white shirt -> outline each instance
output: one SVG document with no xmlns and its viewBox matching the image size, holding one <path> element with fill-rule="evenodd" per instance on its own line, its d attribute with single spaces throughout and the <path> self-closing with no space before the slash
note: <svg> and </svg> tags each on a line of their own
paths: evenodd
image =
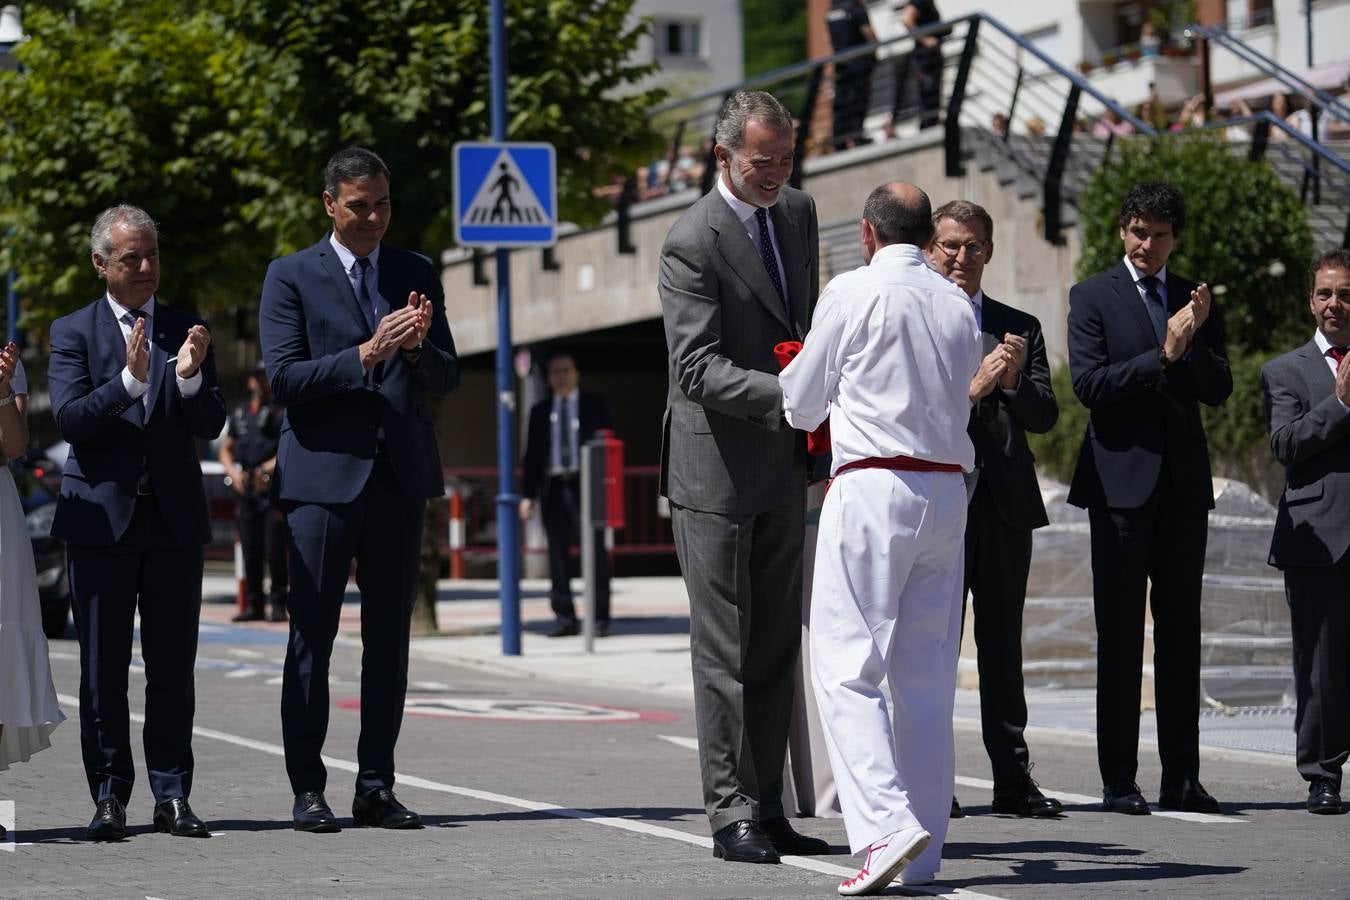
<svg viewBox="0 0 1350 900">
<path fill-rule="evenodd" d="M 803 350 L 779 375 L 787 421 L 792 427 L 811 431 L 829 416 L 834 472 L 844 464 L 871 457 L 906 456 L 973 469 L 975 451 L 966 431 L 970 412 L 968 386 L 981 361 L 981 340 L 970 299 L 961 289 L 930 268 L 918 247 L 898 244 L 879 248 L 869 265 L 834 277 L 821 294 Z"/>
<path fill-rule="evenodd" d="M 1329 351 L 1333 346 L 1323 332 L 1319 328 L 1315 332 L 1314 340 L 1320 352 L 1328 366 L 1334 379 L 1336 377 L 1338 368 L 1336 360 L 1330 356 Z M 1342 408 L 1350 412 L 1350 406 L 1341 401 Z M 1350 362 L 1345 362 L 1344 365 L 1350 365 Z"/>
<path fill-rule="evenodd" d="M 762 257 L 762 250 L 760 243 L 759 227 L 756 217 L 758 207 L 735 196 L 722 177 L 718 177 L 716 181 L 719 191 L 747 232 L 756 251 Z M 766 212 L 766 222 L 771 244 L 779 275 L 779 282 L 786 293 L 787 287 L 786 275 L 778 245 L 772 216 Z"/>
<path fill-rule="evenodd" d="M 140 400 L 148 416 L 151 409 L 148 393 L 150 385 L 148 381 L 143 382 L 135 378 L 128 367 L 124 366 L 120 376 L 124 387 L 133 400 Z M 105 293 L 105 298 L 121 331 L 124 341 L 129 340 L 133 328 L 124 318 L 130 309 Z M 180 395 L 185 399 L 193 397 L 201 388 L 203 377 L 200 368 L 189 378 L 178 377 L 175 370 L 175 376 Z M 152 295 L 139 310 L 145 313 L 145 333 L 149 339 L 153 334 L 155 299 Z M 176 356 L 170 358 L 170 363 L 176 365 Z"/>
</svg>

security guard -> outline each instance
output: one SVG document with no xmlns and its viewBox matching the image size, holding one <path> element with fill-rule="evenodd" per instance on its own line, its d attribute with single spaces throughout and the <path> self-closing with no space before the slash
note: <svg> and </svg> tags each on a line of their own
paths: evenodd
<svg viewBox="0 0 1350 900">
<path fill-rule="evenodd" d="M 284 518 L 272 507 L 270 484 L 282 427 L 283 408 L 272 403 L 265 371 L 260 363 L 249 373 L 247 381 L 249 400 L 235 408 L 229 418 L 227 434 L 219 447 L 219 459 L 225 468 L 231 486 L 237 494 L 237 528 L 244 558 L 248 607 L 233 618 L 235 622 L 260 621 L 268 618 L 264 607 L 263 560 L 266 555 L 271 575 L 271 622 L 287 621 L 286 598 L 288 579 Z"/>
</svg>

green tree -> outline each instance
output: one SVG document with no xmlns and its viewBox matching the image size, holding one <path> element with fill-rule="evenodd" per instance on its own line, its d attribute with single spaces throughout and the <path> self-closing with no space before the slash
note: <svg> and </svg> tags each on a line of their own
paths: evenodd
<svg viewBox="0 0 1350 900">
<path fill-rule="evenodd" d="M 806 56 L 807 32 L 807 4 L 796 0 L 741 0 L 744 70 L 747 78 L 801 62 Z"/>
<path fill-rule="evenodd" d="M 25 7 L 29 40 L 18 51 L 23 71 L 0 75 L 0 100 L 10 121 L 0 140 L 0 226 L 10 231 L 0 262 L 18 272 L 31 328 L 94 297 L 100 289 L 88 261 L 85 234 L 98 210 L 121 200 L 143 206 L 161 221 L 165 255 L 163 295 L 209 313 L 253 304 L 267 259 L 312 243 L 325 228 L 318 200 L 322 163 L 338 147 L 361 142 L 381 152 L 394 174 L 395 214 L 389 240 L 434 254 L 452 241 L 450 148 L 457 141 L 489 138 L 489 63 L 487 5 L 479 0 L 260 0 L 69 0 Z M 539 3 L 535 0 L 507 0 L 509 138 L 552 141 L 558 149 L 559 207 L 562 218 L 591 225 L 610 207 L 590 190 L 650 158 L 659 146 L 644 116 L 661 92 L 630 89 L 650 68 L 628 62 L 645 25 L 627 25 L 632 0 Z"/>
</svg>

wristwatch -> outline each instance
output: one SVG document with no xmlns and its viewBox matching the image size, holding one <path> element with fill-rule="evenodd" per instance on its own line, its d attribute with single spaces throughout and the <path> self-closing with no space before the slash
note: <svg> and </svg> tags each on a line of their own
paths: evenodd
<svg viewBox="0 0 1350 900">
<path fill-rule="evenodd" d="M 15 392 L 11 391 L 7 396 L 0 398 L 0 408 L 15 403 L 17 395 Z"/>
</svg>

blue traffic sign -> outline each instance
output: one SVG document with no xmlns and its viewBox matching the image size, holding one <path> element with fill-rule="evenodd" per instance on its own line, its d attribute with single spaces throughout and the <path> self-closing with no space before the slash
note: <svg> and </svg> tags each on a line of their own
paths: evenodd
<svg viewBox="0 0 1350 900">
<path fill-rule="evenodd" d="M 454 224 L 456 241 L 460 246 L 501 247 L 549 246 L 555 243 L 557 218 L 555 149 L 548 143 L 511 143 L 459 142 L 454 145 Z"/>
</svg>

